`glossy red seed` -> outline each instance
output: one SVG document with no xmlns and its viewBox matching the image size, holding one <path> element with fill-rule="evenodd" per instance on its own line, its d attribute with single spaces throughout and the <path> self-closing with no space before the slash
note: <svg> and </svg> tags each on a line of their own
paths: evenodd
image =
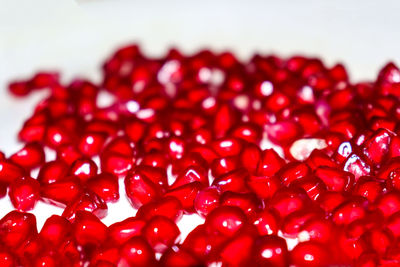
<svg viewBox="0 0 400 267">
<path fill-rule="evenodd" d="M 71 224 L 68 220 L 63 217 L 57 215 L 53 215 L 47 219 L 42 228 L 40 232 L 40 238 L 53 246 L 57 247 L 70 235 L 72 231 L 72 227 Z"/>
<path fill-rule="evenodd" d="M 237 234 L 225 244 L 223 246 L 219 252 L 218 258 L 220 262 L 224 265 L 233 266 L 242 266 L 251 263 L 251 256 L 253 249 L 254 241 L 255 237 L 254 233 L 250 230 L 244 229 L 248 231 L 241 231 Z"/>
<path fill-rule="evenodd" d="M 220 198 L 220 205 L 223 206 L 234 206 L 238 207 L 244 211 L 246 215 L 250 218 L 252 218 L 255 216 L 256 212 L 260 210 L 262 206 L 262 204 L 254 193 L 239 193 L 228 191 L 222 194 Z"/>
<path fill-rule="evenodd" d="M 0 238 L 5 246 L 11 248 L 15 248 L 20 245 L 31 237 L 37 234 L 36 222 L 36 218 L 33 214 L 16 211 L 11 211 L 3 217 L 0 221 Z"/>
<path fill-rule="evenodd" d="M 333 191 L 324 191 L 326 192 L 322 192 L 317 201 L 322 209 L 329 213 L 331 212 L 337 207 L 344 202 L 346 198 L 345 197 L 342 193 Z"/>
<path fill-rule="evenodd" d="M 28 82 L 24 81 L 16 81 L 14 82 L 13 82 L 8 85 L 8 89 L 14 96 L 23 97 L 29 94 L 32 90 L 32 88 Z"/>
<path fill-rule="evenodd" d="M 94 215 L 89 212 L 85 211 L 77 211 L 76 213 L 75 220 L 73 224 L 73 235 L 77 243 L 78 244 L 83 246 L 92 245 L 99 245 L 106 240 L 107 236 L 107 227 Z"/>
<path fill-rule="evenodd" d="M 333 211 L 332 218 L 333 222 L 339 225 L 343 225 L 341 224 L 347 225 L 356 220 L 364 218 L 366 215 L 366 208 L 368 204 L 367 200 L 366 200 L 362 198 L 356 198 L 353 200 L 349 199 L 351 200 L 346 201 L 340 205 Z"/>
<path fill-rule="evenodd" d="M 130 239 L 121 247 L 120 252 L 121 257 L 118 263 L 118 266 L 126 267 L 131 266 L 145 267 L 148 266 L 156 266 L 155 254 L 152 248 L 144 238 L 140 236 L 137 236 Z"/>
<path fill-rule="evenodd" d="M 150 179 L 150 180 L 156 184 L 158 184 L 164 188 L 168 187 L 168 181 L 166 168 L 156 167 L 141 164 L 135 168 L 135 171 L 140 173 L 144 175 Z"/>
<path fill-rule="evenodd" d="M 111 174 L 104 172 L 103 172 L 91 178 L 86 182 L 86 186 L 97 195 L 106 202 L 116 202 L 119 198 L 119 188 L 118 181 L 117 177 L 116 177 Z"/>
<path fill-rule="evenodd" d="M 363 143 L 363 152 L 367 159 L 373 164 L 380 164 L 385 158 L 389 150 L 389 145 L 391 141 L 392 133 L 385 129 L 380 129 L 376 131 L 375 131 L 373 135 L 367 140 Z"/>
<path fill-rule="evenodd" d="M 64 162 L 60 160 L 56 160 L 54 161 L 50 161 L 45 163 L 40 169 L 37 179 L 41 184 L 50 184 L 60 180 L 61 179 L 65 177 L 68 173 L 69 165 Z"/>
<path fill-rule="evenodd" d="M 209 185 L 209 181 L 208 174 L 206 169 L 200 166 L 189 166 L 189 167 L 184 170 L 184 171 L 180 173 L 175 181 L 170 187 L 171 189 L 176 188 L 183 185 L 188 184 L 192 182 L 199 182 L 207 186 Z"/>
<path fill-rule="evenodd" d="M 161 197 L 163 190 L 160 185 L 154 183 L 146 176 L 138 172 L 132 172 L 127 175 L 124 182 L 125 184 L 125 188 L 128 199 L 134 208 L 138 208 L 144 204 L 148 203 Z"/>
<path fill-rule="evenodd" d="M 141 232 L 146 223 L 144 220 L 138 218 L 132 217 L 130 217 L 120 222 L 117 222 L 113 224 L 108 227 L 108 237 L 110 241 L 118 245 L 122 245 L 132 237 L 141 235 Z"/>
<path fill-rule="evenodd" d="M 300 188 L 282 188 L 277 191 L 273 196 L 268 204 L 268 205 L 278 213 L 281 218 L 283 218 L 292 213 L 299 210 L 303 209 L 309 205 L 311 201 L 304 190 Z"/>
<path fill-rule="evenodd" d="M 263 236 L 264 235 L 268 235 L 277 234 L 277 233 L 280 228 L 280 220 L 279 216 L 277 212 L 273 210 L 264 210 L 262 211 L 261 211 L 255 215 L 253 220 L 253 224 L 257 229 L 259 234 Z"/>
<path fill-rule="evenodd" d="M 83 189 L 80 181 L 77 177 L 69 176 L 61 180 L 47 185 L 42 185 L 40 189 L 42 199 L 50 203 L 63 207 L 79 196 L 83 191 Z"/>
<path fill-rule="evenodd" d="M 379 196 L 383 193 L 384 188 L 384 184 L 378 180 L 371 177 L 365 176 L 364 177 L 360 177 L 358 181 L 356 182 L 354 187 L 352 191 L 354 195 L 358 195 L 364 197 L 370 201 L 371 202 L 372 202 Z"/>
<path fill-rule="evenodd" d="M 81 153 L 85 156 L 89 157 L 94 156 L 99 154 L 101 150 L 102 149 L 107 137 L 107 135 L 103 133 L 93 132 L 87 132 L 81 136 L 77 146 Z"/>
<path fill-rule="evenodd" d="M 235 138 L 222 138 L 212 142 L 212 144 L 211 145 L 214 151 L 221 157 L 225 157 L 234 156 L 238 155 L 241 151 L 243 147 L 243 141 L 239 139 Z"/>
<path fill-rule="evenodd" d="M 294 212 L 290 214 L 286 217 L 284 219 L 282 222 L 282 226 L 281 228 L 282 232 L 285 237 L 295 238 L 300 232 L 301 227 L 308 221 L 313 218 L 322 217 L 323 213 L 319 210 L 305 209 L 301 210 L 299 210 Z"/>
<path fill-rule="evenodd" d="M 36 143 L 28 143 L 20 150 L 14 154 L 10 156 L 10 160 L 15 163 L 29 170 L 33 168 L 37 167 L 44 163 L 45 159 L 45 156 L 43 148 L 40 144 Z"/>
<path fill-rule="evenodd" d="M 142 230 L 143 235 L 156 252 L 163 252 L 170 247 L 179 241 L 179 237 L 180 233 L 179 229 L 174 222 L 166 217 L 162 216 L 155 216 L 147 222 L 145 226 Z"/>
<path fill-rule="evenodd" d="M 68 144 L 67 144 L 59 146 L 56 150 L 57 154 L 57 160 L 61 160 L 70 165 L 71 164 L 82 157 L 82 155 L 76 146 Z"/>
<path fill-rule="evenodd" d="M 258 165 L 258 169 L 257 173 L 260 175 L 267 176 L 271 176 L 275 174 L 278 170 L 282 168 L 285 163 L 285 161 L 272 149 L 267 149 L 262 152 L 262 154 L 260 164 Z"/>
<path fill-rule="evenodd" d="M 307 176 L 305 178 L 291 182 L 290 186 L 293 187 L 297 187 L 301 188 L 305 190 L 310 199 L 315 200 L 317 200 L 320 195 L 325 191 L 327 190 L 325 183 L 320 179 L 314 176 Z"/>
<path fill-rule="evenodd" d="M 210 212 L 206 219 L 205 224 L 206 230 L 209 234 L 226 236 L 227 237 L 231 237 L 238 231 L 247 224 L 247 219 L 245 214 L 240 208 L 232 206 L 222 206 L 217 208 Z"/>
<path fill-rule="evenodd" d="M 388 217 L 396 212 L 400 210 L 400 193 L 396 191 L 392 191 L 378 197 L 375 202 L 376 207 L 380 210 L 381 210 L 385 217 Z"/>
<path fill-rule="evenodd" d="M 150 202 L 140 207 L 136 213 L 136 217 L 147 221 L 151 219 L 152 217 L 157 216 L 163 216 L 168 218 L 172 220 L 176 223 L 182 218 L 183 212 L 183 208 L 181 202 L 177 198 L 170 196 L 166 196 L 156 201 Z"/>
<path fill-rule="evenodd" d="M 163 254 L 160 259 L 160 265 L 164 267 L 174 267 L 178 266 L 181 267 L 202 266 L 202 264 L 201 260 L 196 257 L 186 250 L 181 248 L 176 247 L 178 246 L 173 246 L 164 253 Z"/>
<path fill-rule="evenodd" d="M 248 191 L 248 190 L 246 186 L 246 180 L 248 179 L 249 175 L 246 169 L 236 169 L 220 176 L 217 176 L 213 182 L 212 185 L 222 192 L 228 191 L 239 192 L 244 192 Z"/>
<path fill-rule="evenodd" d="M 115 175 L 118 176 L 123 176 L 127 174 L 127 172 L 133 168 L 135 160 L 136 159 L 131 156 L 127 156 L 116 152 L 103 152 L 102 156 L 101 157 L 101 170 Z"/>
<path fill-rule="evenodd" d="M 267 128 L 268 137 L 273 141 L 281 145 L 287 145 L 291 143 L 295 140 L 302 135 L 302 130 L 298 123 L 291 121 L 280 121 L 282 122 L 277 122 L 271 125 Z"/>
<path fill-rule="evenodd" d="M 254 253 L 253 251 L 254 263 L 258 266 L 272 266 L 281 267 L 288 266 L 290 261 L 288 248 L 287 247 L 286 241 L 282 238 L 275 235 L 269 236 L 263 236 L 256 239 L 255 244 Z"/>
<path fill-rule="evenodd" d="M 97 165 L 96 164 L 93 160 L 84 158 L 80 158 L 82 159 L 78 159 L 72 163 L 71 168 L 70 166 L 69 174 L 78 177 L 82 182 L 86 182 L 89 179 L 97 175 L 98 169 Z"/>
<path fill-rule="evenodd" d="M 22 177 L 15 180 L 11 183 L 9 193 L 10 199 L 14 207 L 18 210 L 23 211 L 27 211 L 33 209 L 36 203 L 40 197 L 40 186 L 38 181 L 32 178 L 28 177 Z"/>
<path fill-rule="evenodd" d="M 273 196 L 277 190 L 283 186 L 281 182 L 278 177 L 274 176 L 255 176 L 253 175 L 248 178 L 246 182 L 248 187 L 260 198 L 269 198 Z"/>
<path fill-rule="evenodd" d="M 284 185 L 288 186 L 293 181 L 301 179 L 307 176 L 311 173 L 311 170 L 307 164 L 300 162 L 292 162 L 287 164 L 282 168 L 281 168 L 277 174 L 278 178 L 282 181 Z"/>
<path fill-rule="evenodd" d="M 219 206 L 220 193 L 218 189 L 214 187 L 209 187 L 199 191 L 199 192 L 195 198 L 194 203 L 194 207 L 196 211 L 200 216 L 205 217 L 214 209 Z"/>
<path fill-rule="evenodd" d="M 334 231 L 336 230 L 333 223 L 328 219 L 324 218 L 321 216 L 315 216 L 310 218 L 301 225 L 298 232 L 297 237 L 301 243 L 302 242 L 312 240 L 314 240 L 323 243 L 328 243 L 333 241 L 335 237 L 336 232 Z"/>
<path fill-rule="evenodd" d="M 77 211 L 86 211 L 91 213 L 101 219 L 107 215 L 108 209 L 107 204 L 98 195 L 88 190 L 83 193 L 70 202 L 63 211 L 62 216 L 66 218 L 72 222 L 75 218 Z"/>
<path fill-rule="evenodd" d="M 24 169 L 20 166 L 19 165 L 8 160 L 3 160 L 1 161 L 0 162 L 0 181 L 8 184 L 18 178 L 22 178 L 26 173 Z"/>
<path fill-rule="evenodd" d="M 192 183 L 184 185 L 174 189 L 168 190 L 165 194 L 166 198 L 168 196 L 172 196 L 178 199 L 181 203 L 184 210 L 188 213 L 192 213 L 195 211 L 194 208 L 194 201 L 199 191 L 204 188 L 204 185 L 199 182 L 192 182 Z"/>
<path fill-rule="evenodd" d="M 331 259 L 330 254 L 323 245 L 317 242 L 313 241 L 303 242 L 298 244 L 290 253 L 291 261 L 294 266 L 300 266 L 298 267 L 307 266 L 325 266 L 331 263 Z"/>
<path fill-rule="evenodd" d="M 243 150 L 240 154 L 240 156 L 243 167 L 247 169 L 252 174 L 257 172 L 259 163 L 261 159 L 262 155 L 262 153 L 260 149 L 257 145 L 252 144 L 248 144 Z"/>
<path fill-rule="evenodd" d="M 354 181 L 354 176 L 352 173 L 348 172 L 342 171 L 336 168 L 324 166 L 320 166 L 322 167 L 317 167 L 317 168 L 314 172 L 314 174 L 324 182 L 327 187 L 328 190 L 335 191 L 339 192 L 348 191 L 352 188 Z"/>
<path fill-rule="evenodd" d="M 381 255 L 385 254 L 389 247 L 393 244 L 394 238 L 391 232 L 384 229 L 383 230 L 379 229 L 371 229 L 370 231 L 366 232 L 362 238 L 364 238 L 366 243 L 371 245 L 373 250 L 380 254 Z"/>
<path fill-rule="evenodd" d="M 233 171 L 237 169 L 239 164 L 239 158 L 236 156 L 229 156 L 231 157 L 226 157 L 214 159 L 211 164 L 211 172 L 214 177 L 218 177 Z"/>
</svg>

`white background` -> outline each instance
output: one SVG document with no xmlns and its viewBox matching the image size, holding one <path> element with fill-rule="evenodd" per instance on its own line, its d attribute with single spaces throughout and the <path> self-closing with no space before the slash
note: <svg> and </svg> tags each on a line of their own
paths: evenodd
<svg viewBox="0 0 400 267">
<path fill-rule="evenodd" d="M 22 100 L 13 99 L 6 91 L 6 83 L 15 78 L 28 77 L 37 70 L 61 70 L 65 81 L 76 75 L 85 76 L 99 81 L 99 67 L 104 58 L 114 49 L 120 45 L 135 41 L 140 43 L 148 55 L 161 55 L 170 47 L 174 45 L 186 52 L 192 52 L 205 46 L 216 50 L 231 49 L 244 59 L 256 52 L 264 53 L 275 53 L 286 56 L 298 53 L 322 57 L 330 65 L 339 61 L 344 62 L 349 69 L 353 81 L 375 79 L 377 71 L 389 60 L 400 63 L 400 5 L 398 1 L 351 1 L 347 0 L 333 1 L 238 1 L 234 0 L 212 1 L 163 1 L 147 0 L 141 1 L 99 0 L 64 1 L 60 0 L 0 0 L 0 149 L 9 155 L 21 146 L 15 139 L 17 131 L 36 103 L 44 95 L 34 95 Z M 134 214 L 133 210 L 125 200 L 120 203 L 109 207 L 109 215 L 104 221 L 108 224 Z M 61 210 L 44 204 L 39 204 L 34 211 L 38 218 L 39 227 L 51 213 L 61 214 Z M 6 197 L 0 203 L 0 218 L 12 209 Z M 183 222 L 186 231 L 190 230 L 189 222 Z"/>
</svg>

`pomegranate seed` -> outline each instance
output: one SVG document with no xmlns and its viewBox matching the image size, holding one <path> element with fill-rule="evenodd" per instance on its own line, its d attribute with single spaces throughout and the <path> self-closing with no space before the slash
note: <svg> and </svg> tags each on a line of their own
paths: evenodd
<svg viewBox="0 0 400 267">
<path fill-rule="evenodd" d="M 15 248 L 20 245 L 31 237 L 37 234 L 36 222 L 36 218 L 33 214 L 16 211 L 11 211 L 3 217 L 0 221 L 0 237 L 4 245 L 9 248 Z"/>
<path fill-rule="evenodd" d="M 343 224 L 347 225 L 354 221 L 358 219 L 364 218 L 366 215 L 366 210 L 367 202 L 365 199 L 361 198 L 357 198 L 355 199 L 346 201 L 337 207 L 333 212 L 332 216 L 333 222 L 334 222 L 339 225 Z"/>
<path fill-rule="evenodd" d="M 28 82 L 24 81 L 15 81 L 17 82 L 13 82 L 8 85 L 8 90 L 15 96 L 22 97 L 28 95 L 32 90 L 32 88 Z"/>
<path fill-rule="evenodd" d="M 269 198 L 273 196 L 278 189 L 282 187 L 281 182 L 276 176 L 270 176 L 272 177 L 264 176 L 250 176 L 247 181 L 247 184 L 250 189 L 260 198 Z"/>
<path fill-rule="evenodd" d="M 95 162 L 89 159 L 81 158 L 83 159 L 78 159 L 72 163 L 71 168 L 70 166 L 69 174 L 78 177 L 82 182 L 86 182 L 89 179 L 93 177 L 97 174 L 98 168 Z"/>
<path fill-rule="evenodd" d="M 173 246 L 164 253 L 160 259 L 160 263 L 162 266 L 169 267 L 179 266 L 183 267 L 198 266 L 202 266 L 202 262 L 194 256 L 188 251 L 184 249 Z"/>
<path fill-rule="evenodd" d="M 119 198 L 119 190 L 118 179 L 114 176 L 111 174 L 103 172 L 91 178 L 86 182 L 86 186 L 103 200 L 106 202 L 116 202 Z"/>
<path fill-rule="evenodd" d="M 57 159 L 60 160 L 61 160 L 68 164 L 71 164 L 82 157 L 82 155 L 78 149 L 78 148 L 72 145 L 66 144 L 67 145 L 62 145 L 60 146 L 56 149 L 57 153 Z"/>
<path fill-rule="evenodd" d="M 260 163 L 258 167 L 258 174 L 264 176 L 271 176 L 273 175 L 280 169 L 284 166 L 285 162 L 273 149 L 267 149 L 262 152 L 262 155 Z"/>
<path fill-rule="evenodd" d="M 252 250 L 253 248 L 255 236 L 253 232 L 247 231 L 242 231 L 238 233 L 224 245 L 219 253 L 219 258 L 218 262 L 222 262 L 222 264 L 230 266 L 242 266 L 246 264 L 250 263 Z"/>
<path fill-rule="evenodd" d="M 176 188 L 183 185 L 188 184 L 192 182 L 200 182 L 205 185 L 208 186 L 209 184 L 207 170 L 202 167 L 198 166 L 190 166 L 181 173 L 180 173 L 175 181 L 171 186 L 170 189 Z"/>
<path fill-rule="evenodd" d="M 106 140 L 107 135 L 103 133 L 92 132 L 88 132 L 84 134 L 83 134 L 78 143 L 78 147 L 81 153 L 85 156 L 91 157 L 92 156 L 98 155 L 102 148 Z"/>
<path fill-rule="evenodd" d="M 310 174 L 310 169 L 307 164 L 300 162 L 291 162 L 286 165 L 282 168 L 281 168 L 277 174 L 277 175 L 284 185 L 288 186 L 291 182 L 305 177 Z"/>
<path fill-rule="evenodd" d="M 135 168 L 135 171 L 143 174 L 156 184 L 158 184 L 164 188 L 168 187 L 168 181 L 167 176 L 166 169 L 159 167 L 155 167 L 143 165 L 140 165 Z"/>
<path fill-rule="evenodd" d="M 161 197 L 163 190 L 159 185 L 154 183 L 148 178 L 144 175 L 138 172 L 134 172 L 128 174 L 125 179 L 125 187 L 127 196 L 131 204 L 134 208 L 138 208 L 144 204 L 148 203 L 153 200 L 155 200 Z"/>
<path fill-rule="evenodd" d="M 10 199 L 14 207 L 18 210 L 23 211 L 27 211 L 33 209 L 40 196 L 40 186 L 38 181 L 32 178 L 28 177 L 23 177 L 14 180 L 11 184 L 9 193 Z"/>
<path fill-rule="evenodd" d="M 70 222 L 61 216 L 53 215 L 47 219 L 42 228 L 40 232 L 40 238 L 52 245 L 56 247 L 57 247 L 70 235 L 72 231 L 72 227 Z"/>
<path fill-rule="evenodd" d="M 214 180 L 212 185 L 222 192 L 228 191 L 239 192 L 246 192 L 247 190 L 245 181 L 247 180 L 249 175 L 247 171 L 244 169 L 237 169 L 232 171 L 218 177 Z"/>
<path fill-rule="evenodd" d="M 148 220 L 155 216 L 163 216 L 174 221 L 175 223 L 179 221 L 182 217 L 183 213 L 183 208 L 181 202 L 176 198 L 171 196 L 167 196 L 157 200 L 159 201 L 150 202 L 140 207 L 137 212 L 136 217 L 141 219 Z"/>
<path fill-rule="evenodd" d="M 50 184 L 41 186 L 40 190 L 41 192 L 41 197 L 47 202 L 63 207 L 79 196 L 83 190 L 80 180 L 76 177 L 72 176 L 69 176 L 61 180 Z"/>
<path fill-rule="evenodd" d="M 152 248 L 143 237 L 139 236 L 135 236 L 130 239 L 121 247 L 120 252 L 121 257 L 118 263 L 118 266 L 136 266 L 140 267 L 151 266 L 155 266 L 156 264 L 155 254 Z"/>
<path fill-rule="evenodd" d="M 299 210 L 292 213 L 285 217 L 282 223 L 282 227 L 281 227 L 283 235 L 286 237 L 295 238 L 299 233 L 300 232 L 300 228 L 309 220 L 315 217 L 320 217 L 321 212 L 317 211 L 309 210 L 305 209 L 307 210 Z"/>
<path fill-rule="evenodd" d="M 107 214 L 108 209 L 106 203 L 99 196 L 94 193 L 90 191 L 86 191 L 67 205 L 63 212 L 62 216 L 66 218 L 72 222 L 75 218 L 77 211 L 86 211 L 90 212 L 95 215 L 100 219 L 104 218 Z"/>
<path fill-rule="evenodd" d="M 216 208 L 210 212 L 206 219 L 205 224 L 206 229 L 208 233 L 213 234 L 226 236 L 231 237 L 243 227 L 247 224 L 246 216 L 240 208 L 232 206 L 222 206 Z"/>
<path fill-rule="evenodd" d="M 347 191 L 349 191 L 353 185 L 354 181 L 354 177 L 353 174 L 334 168 L 325 166 L 320 166 L 322 167 L 317 167 L 317 168 L 314 173 L 319 178 L 326 184 L 328 190 L 340 192 Z"/>
<path fill-rule="evenodd" d="M 330 258 L 329 253 L 325 247 L 319 243 L 314 241 L 308 241 L 300 243 L 292 250 L 290 254 L 291 258 L 291 262 L 296 266 L 327 266 L 330 262 Z"/>
<path fill-rule="evenodd" d="M 392 191 L 378 197 L 375 202 L 376 207 L 380 210 L 381 210 L 385 217 L 388 217 L 396 212 L 400 210 L 400 193 L 396 191 Z"/>
<path fill-rule="evenodd" d="M 194 182 L 172 189 L 165 193 L 164 197 L 172 196 L 178 199 L 182 205 L 183 208 L 185 212 L 189 213 L 193 213 L 194 211 L 194 202 L 197 195 L 199 191 L 203 189 L 204 186 L 199 182 Z"/>
<path fill-rule="evenodd" d="M 302 130 L 300 126 L 295 122 L 291 121 L 280 121 L 282 122 L 277 122 L 271 125 L 267 128 L 267 132 L 270 139 L 275 142 L 281 145 L 287 145 L 291 143 L 296 140 L 296 139 L 302 135 Z"/>
<path fill-rule="evenodd" d="M 214 209 L 219 206 L 220 193 L 218 189 L 214 187 L 209 187 L 199 191 L 199 192 L 195 198 L 194 203 L 194 207 L 197 213 L 203 217 L 205 217 Z"/>
<path fill-rule="evenodd" d="M 260 235 L 268 235 L 277 234 L 277 233 L 280 228 L 280 219 L 277 213 L 273 210 L 264 210 L 260 212 L 255 216 L 254 215 L 253 223 L 256 227 Z"/>
<path fill-rule="evenodd" d="M 255 241 L 254 258 L 254 262 L 258 266 L 279 266 L 281 267 L 289 265 L 289 254 L 286 242 L 283 238 L 273 235 L 268 236 L 264 236 L 260 237 Z"/>
<path fill-rule="evenodd" d="M 222 194 L 220 198 L 220 202 L 221 206 L 236 206 L 242 209 L 249 218 L 250 218 L 254 217 L 256 212 L 260 209 L 261 205 L 261 204 L 258 199 L 254 193 L 239 193 L 228 191 Z"/>
<path fill-rule="evenodd" d="M 107 227 L 94 215 L 89 212 L 85 211 L 79 211 L 79 209 L 76 213 L 75 220 L 73 224 L 73 234 L 77 243 L 83 246 L 94 245 L 98 245 L 105 241 L 107 237 Z"/>
<path fill-rule="evenodd" d="M 45 163 L 40 169 L 37 179 L 42 185 L 45 184 L 50 184 L 58 181 L 65 177 L 68 173 L 69 165 L 64 162 L 60 160 L 56 160 L 54 161 L 50 161 Z"/>
<path fill-rule="evenodd" d="M 0 181 L 8 184 L 15 180 L 15 179 L 22 178 L 26 174 L 24 169 L 20 166 L 8 160 L 2 160 L 4 161 L 0 161 Z"/>
<path fill-rule="evenodd" d="M 284 218 L 288 215 L 296 211 L 303 209 L 309 205 L 311 201 L 308 197 L 305 191 L 300 188 L 282 188 L 277 191 L 270 200 L 269 205 L 276 211 L 277 211 L 280 217 Z"/>
<path fill-rule="evenodd" d="M 120 222 L 117 222 L 113 224 L 108 227 L 108 234 L 110 241 L 118 245 L 121 245 L 125 243 L 130 239 L 133 237 L 141 235 L 141 232 L 145 225 L 146 224 L 144 220 L 133 217 L 130 217 Z"/>
<path fill-rule="evenodd" d="M 232 156 L 230 157 L 225 157 L 216 159 L 215 158 L 211 164 L 211 172 L 214 177 L 218 177 L 238 169 L 236 168 L 239 164 L 239 158 L 236 156 Z"/>
<path fill-rule="evenodd" d="M 178 228 L 174 222 L 166 217 L 162 216 L 155 216 L 149 220 L 142 230 L 143 235 L 156 252 L 163 252 L 170 247 L 179 241 L 178 239 L 180 234 L 180 232 Z"/>
<path fill-rule="evenodd" d="M 370 177 L 364 176 L 365 177 L 360 177 L 358 181 L 356 183 L 354 188 L 353 189 L 353 193 L 354 195 L 358 195 L 366 198 L 367 199 L 371 202 L 373 202 L 377 197 L 381 195 L 384 189 L 384 185 L 379 181 L 375 179 Z"/>
<path fill-rule="evenodd" d="M 39 166 L 44 163 L 45 159 L 45 156 L 44 151 L 41 145 L 37 143 L 30 143 L 28 144 L 27 144 L 20 150 L 14 154 L 10 156 L 10 160 L 15 163 L 29 170 Z"/>
</svg>

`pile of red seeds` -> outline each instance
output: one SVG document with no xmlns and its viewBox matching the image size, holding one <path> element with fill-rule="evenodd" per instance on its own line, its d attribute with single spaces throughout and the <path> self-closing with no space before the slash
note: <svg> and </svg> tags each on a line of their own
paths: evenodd
<svg viewBox="0 0 400 267">
<path fill-rule="evenodd" d="M 145 57 L 136 45 L 120 48 L 103 64 L 103 80 L 99 85 L 81 78 L 62 85 L 58 73 L 40 72 L 29 79 L 14 82 L 9 85 L 10 92 L 21 97 L 38 90 L 49 90 L 49 96 L 38 104 L 19 132 L 18 139 L 26 144 L 23 149 L 7 157 L 0 154 L 0 193 L 3 198 L 7 193 L 15 209 L 0 220 L 0 266 L 285 266 L 400 266 L 400 70 L 392 63 L 387 64 L 380 72 L 375 82 L 350 83 L 345 68 L 340 64 L 328 69 L 319 59 L 295 56 L 285 60 L 276 56 L 256 55 L 244 64 L 228 51 L 218 54 L 205 50 L 188 57 L 175 50 L 170 50 L 165 57 L 156 59 Z M 107 203 L 119 200 L 118 179 L 124 179 L 126 194 L 138 214 L 106 227 L 101 221 L 107 214 Z M 65 208 L 62 216 L 50 216 L 39 233 L 34 215 L 25 212 L 33 209 L 37 201 L 43 201 Z M 179 239 L 180 231 L 176 224 L 186 214 L 196 213 L 205 218 L 205 223 L 195 228 L 184 241 Z M 56 151 L 56 159 L 46 162 L 45 149 Z M 106 91 L 110 105 L 101 104 L 100 97 Z M 298 243 L 292 250 L 287 244 L 288 239 L 296 239 Z"/>
</svg>

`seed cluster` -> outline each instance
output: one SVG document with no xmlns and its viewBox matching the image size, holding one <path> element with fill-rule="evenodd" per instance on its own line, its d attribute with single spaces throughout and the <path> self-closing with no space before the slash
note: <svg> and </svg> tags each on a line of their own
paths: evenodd
<svg viewBox="0 0 400 267">
<path fill-rule="evenodd" d="M 241 62 L 231 52 L 217 53 L 206 50 L 187 57 L 174 48 L 161 58 L 149 58 L 142 54 L 138 46 L 132 45 L 118 49 L 103 65 L 103 79 L 100 85 L 80 78 L 63 85 L 58 73 L 41 72 L 28 79 L 9 83 L 9 91 L 20 98 L 38 90 L 48 90 L 50 94 L 38 104 L 19 132 L 18 137 L 25 145 L 21 150 L 9 156 L 0 153 L 0 196 L 8 195 L 15 209 L 0 220 L 0 266 L 289 266 L 400 266 L 400 260 L 400 79 L 400 70 L 391 62 L 383 68 L 374 82 L 351 83 L 342 64 L 328 68 L 319 59 L 296 56 L 286 59 L 275 56 L 254 55 L 248 62 Z M 107 203 L 119 201 L 119 179 L 124 181 L 127 198 L 138 214 L 106 227 L 101 221 L 107 214 Z M 35 215 L 26 212 L 34 208 L 38 200 L 65 208 L 62 216 L 51 215 L 38 233 Z M 196 213 L 205 218 L 205 223 L 198 226 L 184 240 L 180 240 L 180 230 L 176 224 L 184 214 Z M 46 162 L 45 150 L 54 150 L 57 158 Z M 288 239 L 296 239 L 298 243 L 294 248 L 288 247 Z M 106 93 L 109 104 L 101 102 Z"/>
</svg>

